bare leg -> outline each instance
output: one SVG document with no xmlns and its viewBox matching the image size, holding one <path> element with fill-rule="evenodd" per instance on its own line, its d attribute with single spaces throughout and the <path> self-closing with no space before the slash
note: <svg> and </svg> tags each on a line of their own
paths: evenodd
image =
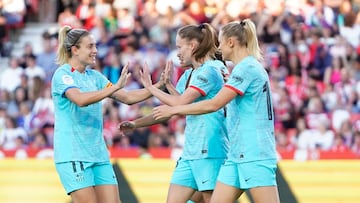
<svg viewBox="0 0 360 203">
<path fill-rule="evenodd" d="M 205 203 L 210 203 L 210 201 L 213 191 L 212 190 L 210 191 L 204 191 L 200 193 L 202 193 L 203 201 Z"/>
<path fill-rule="evenodd" d="M 194 202 L 195 203 L 204 203 L 204 200 L 201 192 L 196 191 L 192 196 L 190 200 Z"/>
<path fill-rule="evenodd" d="M 81 189 L 75 191 L 71 193 L 70 194 L 73 203 L 97 203 L 97 200 L 95 190 L 93 187 L 89 187 Z"/>
<path fill-rule="evenodd" d="M 276 186 L 268 186 L 266 187 L 259 187 L 250 189 L 249 191 L 255 203 L 280 203 L 279 197 L 278 190 Z"/>
<path fill-rule="evenodd" d="M 178 185 L 172 184 L 171 183 L 168 191 L 167 202 L 168 203 L 185 203 L 191 198 L 195 191 L 194 189 Z"/>
<path fill-rule="evenodd" d="M 211 198 L 210 203 L 234 203 L 240 196 L 244 191 L 234 187 L 224 184 L 220 182 L 217 182 L 216 186 Z"/>
<path fill-rule="evenodd" d="M 97 186 L 96 185 L 95 190 L 97 197 L 98 203 L 121 203 L 118 187 L 117 185 L 100 185 L 102 186 Z"/>
</svg>

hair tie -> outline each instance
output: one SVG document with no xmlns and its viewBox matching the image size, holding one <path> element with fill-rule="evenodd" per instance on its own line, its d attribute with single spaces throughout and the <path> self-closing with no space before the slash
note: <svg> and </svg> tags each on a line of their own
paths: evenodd
<svg viewBox="0 0 360 203">
<path fill-rule="evenodd" d="M 198 27 L 200 31 L 205 28 L 205 25 L 204 24 L 200 24 Z"/>
<path fill-rule="evenodd" d="M 67 34 L 73 29 L 71 28 L 67 30 L 66 33 Z"/>
<path fill-rule="evenodd" d="M 239 24 L 243 27 L 245 26 L 245 23 L 242 19 L 242 22 L 241 20 Z"/>
</svg>

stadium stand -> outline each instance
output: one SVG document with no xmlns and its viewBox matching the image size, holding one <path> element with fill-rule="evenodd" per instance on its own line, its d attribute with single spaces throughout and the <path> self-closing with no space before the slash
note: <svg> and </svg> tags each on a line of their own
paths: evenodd
<svg viewBox="0 0 360 203">
<path fill-rule="evenodd" d="M 274 102 L 277 149 L 279 154 L 280 164 L 295 159 L 294 167 L 289 164 L 281 170 L 291 179 L 291 185 L 298 185 L 296 177 L 307 176 L 297 171 L 292 171 L 291 168 L 301 167 L 305 170 L 316 170 L 318 166 L 311 167 L 314 160 L 327 161 L 333 159 L 340 159 L 346 163 L 348 159 L 357 160 L 360 156 L 360 14 L 360 0 L 258 0 L 232 0 L 222 1 L 200 0 L 114 0 L 92 1 L 90 5 L 78 0 L 66 1 L 44 0 L 26 1 L 20 22 L 11 26 L 5 21 L 4 5 L 0 4 L 0 155 L 2 159 L 13 158 L 21 159 L 28 158 L 52 158 L 53 109 L 49 92 L 51 75 L 56 66 L 53 62 L 57 45 L 57 28 L 66 24 L 75 27 L 86 27 L 95 35 L 98 42 L 98 62 L 94 68 L 102 72 L 111 80 L 116 79 L 123 65 L 129 61 L 132 77 L 126 89 L 141 88 L 137 75 L 139 68 L 146 61 L 152 71 L 153 81 L 157 80 L 166 61 L 173 60 L 175 65 L 174 83 L 183 72 L 178 66 L 174 44 L 174 37 L 177 29 L 185 24 L 209 22 L 217 29 L 230 21 L 251 18 L 256 22 L 258 34 L 265 59 L 264 64 L 270 76 Z M 122 136 L 117 129 L 118 123 L 125 120 L 131 120 L 150 113 L 152 108 L 160 103 L 157 99 L 151 99 L 131 106 L 104 100 L 104 136 L 113 158 L 151 158 L 155 159 L 168 158 L 175 159 L 180 155 L 183 142 L 184 117 L 175 117 L 166 124 L 154 126 Z M 47 73 L 45 79 L 37 77 L 31 78 L 24 74 L 27 67 L 26 57 L 35 55 L 37 64 Z M 322 202 L 309 196 L 314 195 L 308 190 L 295 195 L 310 197 L 301 202 Z M 350 202 L 359 197 L 349 191 L 342 191 L 350 198 L 344 200 L 334 197 L 339 202 Z M 337 169 L 325 164 L 333 170 L 326 174 L 344 175 L 334 172 L 347 170 L 341 167 Z M 319 179 L 313 179 L 325 186 L 319 171 Z M 94 9 L 93 12 L 82 12 L 86 9 Z M 352 187 L 359 188 L 356 181 Z M 228 64 L 230 72 L 233 64 Z M 349 177 L 343 177 L 347 179 L 357 181 Z M 327 202 L 332 202 L 324 197 Z"/>
</svg>

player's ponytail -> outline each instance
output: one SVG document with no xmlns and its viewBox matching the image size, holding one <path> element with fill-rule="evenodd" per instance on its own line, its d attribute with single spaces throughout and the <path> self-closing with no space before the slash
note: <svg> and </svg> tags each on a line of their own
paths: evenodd
<svg viewBox="0 0 360 203">
<path fill-rule="evenodd" d="M 203 23 L 198 26 L 194 25 L 189 25 L 185 26 L 180 29 L 179 28 L 178 34 L 181 38 L 191 40 L 196 40 L 199 44 L 199 45 L 192 53 L 194 57 L 197 61 L 203 58 L 208 55 L 210 55 L 210 57 L 215 59 L 215 53 L 217 49 L 218 44 L 217 34 L 215 30 L 211 25 L 207 23 Z"/>
<path fill-rule="evenodd" d="M 66 49 L 64 43 L 65 45 L 66 36 L 67 32 L 72 29 L 71 28 L 70 26 L 65 26 L 61 28 L 58 35 L 58 42 L 57 57 L 57 63 L 61 65 L 67 62 L 69 58 L 69 55 Z"/>
<path fill-rule="evenodd" d="M 257 59 L 259 60 L 263 60 L 263 56 L 258 42 L 255 24 L 249 19 L 246 19 L 239 22 L 232 22 L 222 27 L 222 35 L 228 38 L 234 36 L 238 41 L 240 45 L 246 47 L 247 50 L 249 54 L 253 56 Z"/>
<path fill-rule="evenodd" d="M 249 54 L 253 56 L 259 60 L 263 60 L 261 49 L 260 49 L 257 37 L 256 28 L 255 24 L 249 19 L 246 19 L 242 21 L 244 24 L 244 28 L 246 33 L 247 39 L 248 40 L 247 47 Z"/>
<path fill-rule="evenodd" d="M 83 29 L 73 29 L 69 26 L 65 26 L 60 29 L 58 36 L 58 43 L 59 43 L 57 51 L 57 60 L 56 60 L 59 65 L 62 65 L 68 62 L 69 58 L 73 57 L 72 56 L 71 49 L 74 45 L 75 46 L 79 47 L 79 43 L 81 42 L 81 38 L 86 36 L 90 34 L 87 30 Z"/>
</svg>

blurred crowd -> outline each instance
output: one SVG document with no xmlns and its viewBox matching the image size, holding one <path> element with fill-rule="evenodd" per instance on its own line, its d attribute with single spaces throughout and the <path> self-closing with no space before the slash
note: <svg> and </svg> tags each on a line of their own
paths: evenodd
<svg viewBox="0 0 360 203">
<path fill-rule="evenodd" d="M 173 79 L 174 85 L 184 70 L 178 67 L 175 43 L 176 32 L 179 27 L 189 24 L 209 23 L 217 29 L 229 22 L 249 18 L 256 22 L 258 35 L 265 58 L 263 62 L 270 76 L 274 102 L 276 137 L 278 151 L 315 150 L 342 152 L 352 151 L 360 157 L 360 1 L 341 0 L 173 0 L 63 0 L 56 4 L 57 11 L 56 20 L 58 27 L 66 25 L 88 29 L 96 38 L 98 51 L 97 64 L 93 67 L 101 72 L 113 82 L 117 81 L 123 65 L 129 63 L 132 76 L 125 88 L 130 89 L 143 88 L 138 79 L 139 70 L 145 62 L 149 64 L 153 80 L 157 82 L 167 60 L 174 60 L 175 70 Z M 51 79 L 52 74 L 57 67 L 55 63 L 57 43 L 57 32 L 45 31 L 42 36 L 42 44 L 26 43 L 21 57 L 15 57 L 9 54 L 9 64 L 0 75 L 0 149 L 11 150 L 21 148 L 42 149 L 51 147 L 53 135 L 53 106 L 50 93 Z M 183 146 L 185 119 L 179 116 L 172 118 L 169 122 L 135 130 L 123 136 L 118 130 L 117 126 L 121 121 L 130 120 L 150 114 L 153 107 L 160 104 L 158 100 L 151 98 L 143 102 L 132 105 L 120 104 L 109 99 L 103 100 L 104 112 L 104 136 L 110 148 L 125 148 L 136 147 L 147 157 L 146 150 L 153 147 L 169 147 L 180 150 Z M 26 17 L 29 12 L 38 12 L 43 0 L 0 0 L 0 37 L 3 43 L 7 40 L 6 33 L 2 37 L 1 30 L 12 29 L 10 23 L 14 16 L 18 16 L 21 23 L 26 23 Z M 34 53 L 33 46 L 43 46 L 43 53 Z M 22 5 L 22 11 L 11 7 L 9 2 L 16 2 L 17 6 Z M 228 62 L 230 72 L 233 66 Z"/>
</svg>

